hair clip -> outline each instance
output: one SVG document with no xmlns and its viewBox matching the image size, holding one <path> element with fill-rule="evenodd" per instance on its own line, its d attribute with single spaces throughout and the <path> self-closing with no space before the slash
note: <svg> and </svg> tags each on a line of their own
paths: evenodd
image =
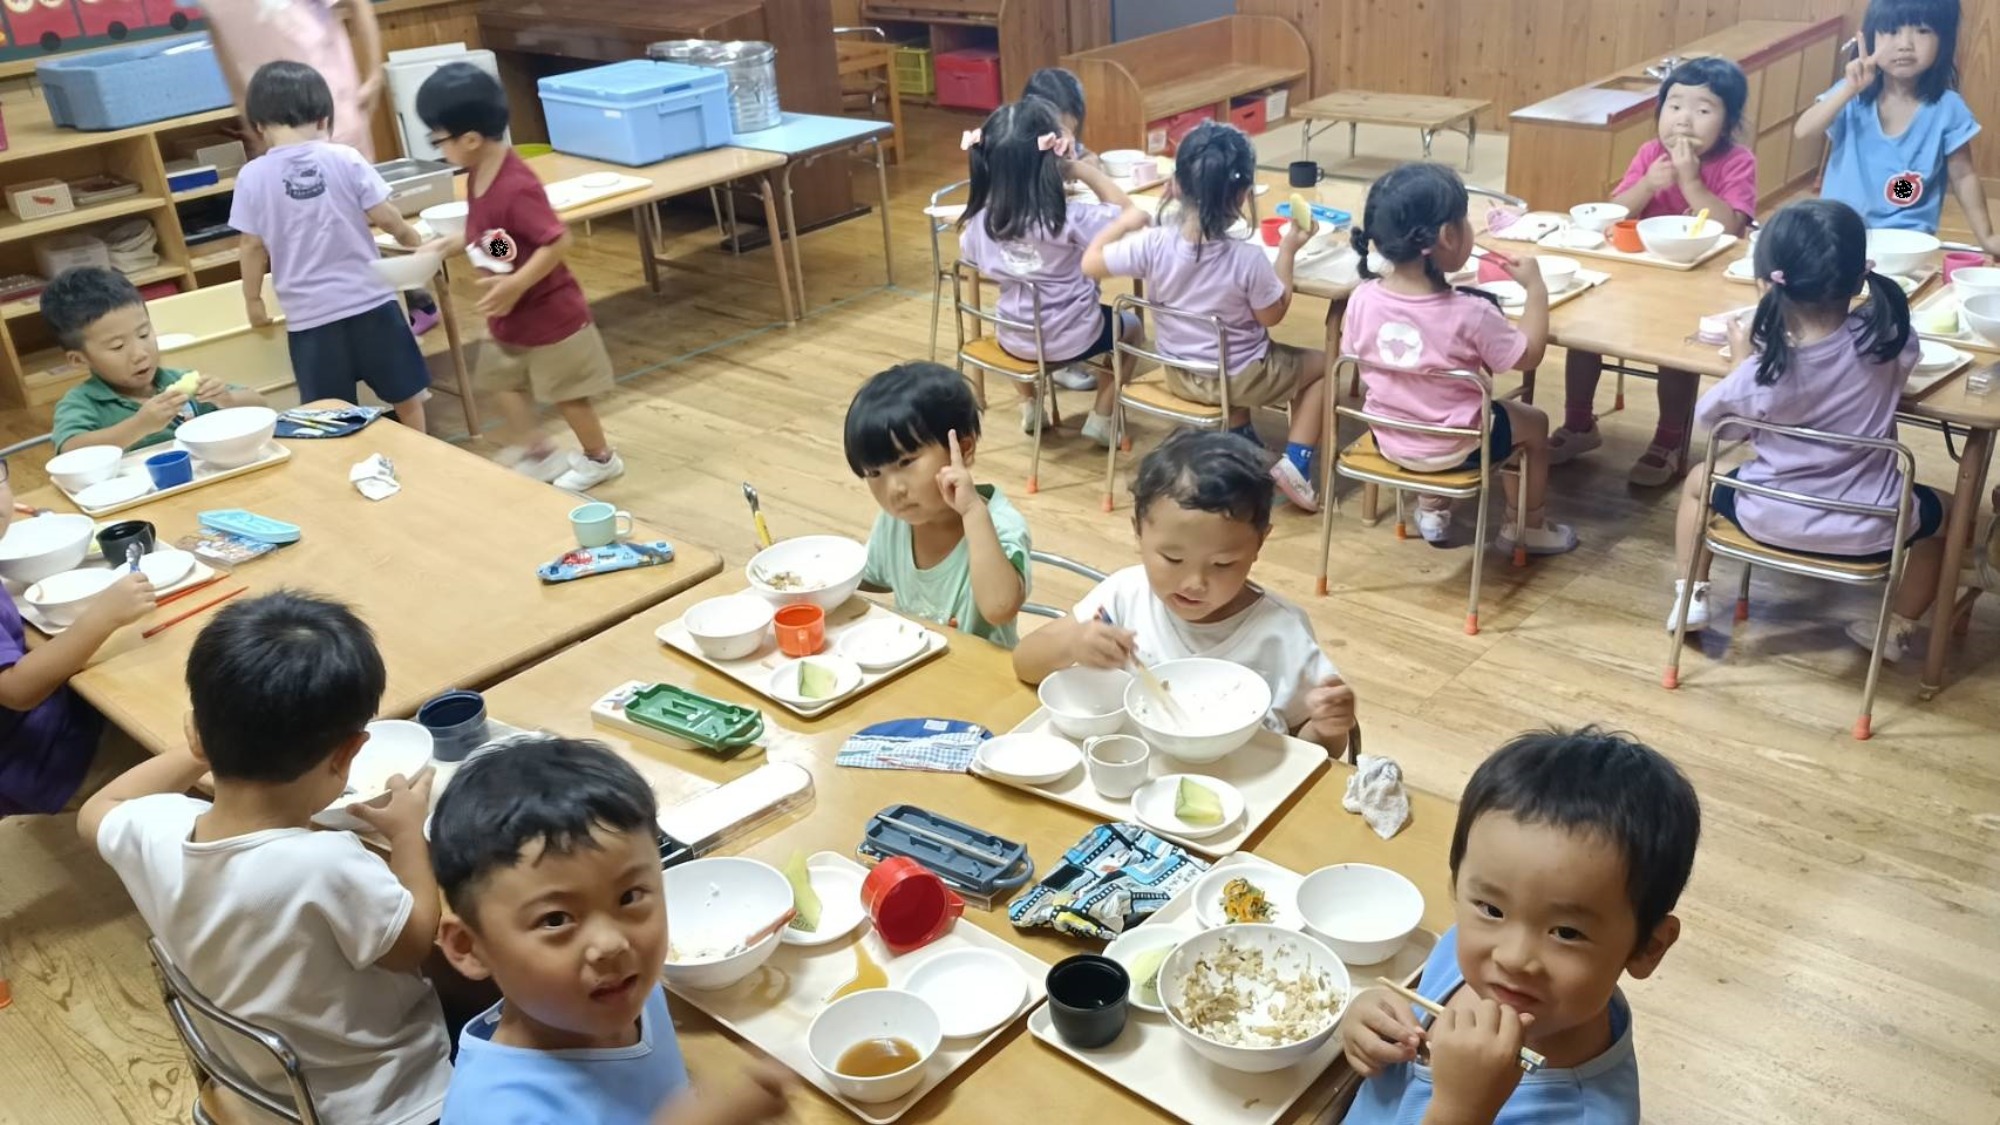
<svg viewBox="0 0 2000 1125">
<path fill-rule="evenodd" d="M 976 128 L 962 132 L 961 138 L 961 150 L 965 151 L 976 145 L 983 143 L 983 137 L 982 130 Z"/>
<path fill-rule="evenodd" d="M 1775 269 L 1770 272 L 1768 279 L 1773 286 L 1783 287 L 1787 284 L 1783 269 Z"/>
<path fill-rule="evenodd" d="M 1071 140 L 1066 134 L 1059 132 L 1051 132 L 1040 135 L 1037 139 L 1037 146 L 1040 151 L 1053 152 L 1060 157 L 1066 157 L 1070 155 L 1071 149 Z"/>
<path fill-rule="evenodd" d="M 1876 271 L 1877 267 L 1876 262 L 1872 259 L 1865 259 L 1864 273 L 1872 273 Z"/>
</svg>

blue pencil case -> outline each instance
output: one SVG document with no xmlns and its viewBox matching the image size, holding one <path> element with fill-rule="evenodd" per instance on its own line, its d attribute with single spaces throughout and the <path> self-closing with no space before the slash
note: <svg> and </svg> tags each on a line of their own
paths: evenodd
<svg viewBox="0 0 2000 1125">
<path fill-rule="evenodd" d="M 1352 221 L 1352 214 L 1328 205 L 1314 203 L 1309 206 L 1313 217 L 1318 222 L 1329 226 L 1336 230 L 1347 227 Z M 1288 200 L 1276 205 L 1275 214 L 1288 219 L 1291 217 L 1291 205 Z"/>
</svg>

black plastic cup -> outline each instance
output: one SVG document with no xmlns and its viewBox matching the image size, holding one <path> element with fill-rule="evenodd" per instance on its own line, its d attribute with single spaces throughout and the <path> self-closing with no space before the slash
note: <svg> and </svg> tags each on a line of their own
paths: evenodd
<svg viewBox="0 0 2000 1125">
<path fill-rule="evenodd" d="M 454 690 L 433 698 L 419 708 L 415 720 L 431 731 L 433 738 L 433 758 L 441 762 L 460 762 L 487 741 L 488 721 L 483 697 L 476 691 Z"/>
<path fill-rule="evenodd" d="M 1288 164 L 1288 185 L 1295 189 L 1315 188 L 1325 177 L 1320 165 L 1313 161 L 1295 161 Z"/>
<path fill-rule="evenodd" d="M 97 534 L 97 541 L 107 563 L 115 569 L 125 565 L 128 549 L 134 542 L 141 546 L 141 555 L 151 553 L 156 543 L 156 529 L 151 523 L 139 520 L 129 520 L 107 526 Z"/>
<path fill-rule="evenodd" d="M 1060 1038 L 1077 1049 L 1101 1048 L 1118 1039 L 1128 1020 L 1130 978 L 1124 967 L 1107 957 L 1086 954 L 1069 957 L 1052 967 L 1045 980 L 1053 1025 Z"/>
</svg>

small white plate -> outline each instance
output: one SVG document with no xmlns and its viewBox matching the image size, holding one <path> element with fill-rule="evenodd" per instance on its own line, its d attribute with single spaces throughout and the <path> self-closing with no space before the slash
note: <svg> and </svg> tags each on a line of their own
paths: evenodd
<svg viewBox="0 0 2000 1125">
<path fill-rule="evenodd" d="M 1920 338 L 1921 353 L 1917 369 L 1923 371 L 1934 371 L 1944 369 L 1963 361 L 1966 357 L 1964 353 L 1947 344 L 1938 341 Z"/>
<path fill-rule="evenodd" d="M 1606 238 L 1602 233 L 1579 227 L 1573 227 L 1558 232 L 1550 241 L 1563 248 L 1588 250 L 1602 248 L 1606 243 Z"/>
<path fill-rule="evenodd" d="M 845 632 L 836 646 L 836 651 L 866 671 L 887 671 L 919 656 L 929 645 L 931 634 L 921 626 L 903 619 L 879 619 L 862 623 Z"/>
<path fill-rule="evenodd" d="M 1132 975 L 1135 962 L 1140 955 L 1156 949 L 1170 949 L 1194 934 L 1196 930 L 1170 925 L 1146 924 L 1123 934 L 1108 945 L 1102 955 L 1117 962 Z M 1157 1014 L 1164 1013 L 1164 1006 L 1157 1001 L 1157 987 L 1152 991 L 1156 1001 L 1148 1002 L 1142 998 L 1141 982 L 1134 977 L 1128 996 L 1129 1005 L 1140 1010 Z"/>
<path fill-rule="evenodd" d="M 1244 814 L 1245 800 L 1240 791 L 1226 781 L 1203 775 L 1172 774 L 1155 779 L 1133 794 L 1132 804 L 1135 817 L 1144 826 L 1186 839 L 1199 839 L 1217 834 L 1230 828 Z M 1193 825 L 1181 820 L 1174 812 L 1179 782 L 1185 777 L 1216 793 L 1223 806 L 1223 820 L 1214 826 Z"/>
<path fill-rule="evenodd" d="M 103 508 L 136 499 L 152 490 L 151 481 L 143 475 L 117 476 L 89 486 L 74 494 L 74 499 L 81 506 L 91 508 Z"/>
<path fill-rule="evenodd" d="M 616 173 L 605 172 L 588 174 L 578 178 L 581 186 L 592 189 L 603 189 L 615 186 L 620 182 L 620 175 Z"/>
<path fill-rule="evenodd" d="M 1509 280 L 1480 283 L 1477 288 L 1493 295 L 1505 307 L 1516 308 L 1524 306 L 1526 297 L 1525 289 L 1518 283 Z"/>
<path fill-rule="evenodd" d="M 1019 1011 L 1028 990 L 1028 980 L 1014 960 L 992 949 L 967 948 L 939 953 L 915 966 L 902 988 L 924 999 L 937 1011 L 944 1036 L 951 1038 L 967 1038 L 981 1035 L 1013 1018 Z"/>
<path fill-rule="evenodd" d="M 1754 281 L 1754 265 L 1752 259 L 1746 256 L 1731 262 L 1724 271 L 1726 277 L 1741 281 Z"/>
<path fill-rule="evenodd" d="M 196 559 L 190 552 L 173 548 L 161 548 L 141 557 L 139 561 L 139 568 L 157 591 L 166 589 L 181 581 L 193 569 Z"/>
<path fill-rule="evenodd" d="M 1191 891 L 1196 918 L 1205 929 L 1230 925 L 1223 908 L 1223 892 L 1228 883 L 1238 877 L 1244 878 L 1264 893 L 1273 916 L 1268 924 L 1295 931 L 1303 931 L 1303 918 L 1296 898 L 1303 878 L 1291 872 L 1263 864 L 1245 864 L 1221 868 L 1203 876 Z"/>
<path fill-rule="evenodd" d="M 1084 758 L 1077 746 L 1056 736 L 1037 732 L 1024 732 L 999 735 L 981 744 L 975 756 L 975 764 L 986 773 L 1027 785 L 1043 785 L 1059 780 L 1081 766 Z"/>
<path fill-rule="evenodd" d="M 850 694 L 860 686 L 862 671 L 856 664 L 842 656 L 823 654 L 788 661 L 780 666 L 771 674 L 768 684 L 771 694 L 778 699 L 802 707 L 815 707 Z M 834 672 L 835 678 L 834 689 L 825 695 L 811 698 L 802 695 L 798 690 L 801 667 L 808 662 Z"/>
<path fill-rule="evenodd" d="M 830 853 L 817 853 L 807 860 L 808 877 L 821 903 L 822 911 L 818 929 L 809 932 L 787 927 L 780 931 L 781 941 L 786 944 L 810 947 L 824 945 L 843 938 L 867 918 L 861 899 L 862 875 L 851 862 Z"/>
</svg>

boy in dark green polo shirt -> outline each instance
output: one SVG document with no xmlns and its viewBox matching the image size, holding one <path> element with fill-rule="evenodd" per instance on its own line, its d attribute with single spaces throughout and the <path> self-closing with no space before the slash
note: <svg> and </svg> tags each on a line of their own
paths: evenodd
<svg viewBox="0 0 2000 1125">
<path fill-rule="evenodd" d="M 202 375 L 190 392 L 175 387 L 187 373 L 158 367 L 159 352 L 146 306 L 137 289 L 122 275 L 102 268 L 84 267 L 64 271 L 41 293 L 40 306 L 45 320 L 72 362 L 86 365 L 92 374 L 65 394 L 55 409 L 53 441 L 58 453 L 71 446 L 112 445 L 132 449 L 169 441 L 189 405 L 196 415 L 227 407 L 263 404 L 261 394 Z"/>
</svg>

